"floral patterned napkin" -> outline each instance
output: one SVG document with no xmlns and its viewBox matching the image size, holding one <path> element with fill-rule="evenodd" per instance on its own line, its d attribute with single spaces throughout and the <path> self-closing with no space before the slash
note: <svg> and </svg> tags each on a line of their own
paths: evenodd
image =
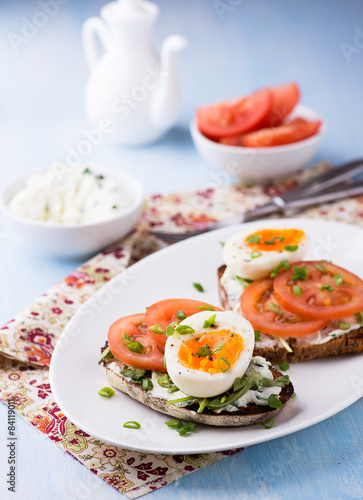
<svg viewBox="0 0 363 500">
<path fill-rule="evenodd" d="M 165 485 L 193 471 L 214 463 L 241 450 L 195 455 L 156 455 L 122 449 L 102 442 L 88 435 L 67 419 L 52 396 L 48 376 L 48 369 L 53 350 L 66 324 L 81 305 L 108 281 L 134 262 L 161 248 L 165 244 L 144 233 L 147 229 L 155 227 L 176 231 L 183 231 L 188 228 L 201 228 L 208 224 L 267 202 L 272 197 L 330 168 L 329 164 L 322 163 L 278 184 L 248 187 L 241 185 L 217 184 L 200 191 L 152 196 L 148 201 L 147 207 L 135 233 L 97 255 L 79 268 L 36 300 L 0 329 L 0 399 L 5 402 L 14 399 L 17 413 L 61 448 L 119 491 L 131 498 L 136 498 Z M 305 217 L 334 220 L 363 225 L 363 196 L 308 210 L 301 214 Z"/>
</svg>

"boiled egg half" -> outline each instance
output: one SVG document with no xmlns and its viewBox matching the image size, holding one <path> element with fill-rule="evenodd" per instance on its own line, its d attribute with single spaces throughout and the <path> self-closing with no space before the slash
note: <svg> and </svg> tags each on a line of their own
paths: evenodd
<svg viewBox="0 0 363 500">
<path fill-rule="evenodd" d="M 189 326 L 193 333 L 181 334 L 177 332 L 168 337 L 165 347 L 165 357 L 168 374 L 176 386 L 187 395 L 198 397 L 213 397 L 221 394 L 231 388 L 236 377 L 242 377 L 246 371 L 251 361 L 254 345 L 254 331 L 250 323 L 239 314 L 231 311 L 216 312 L 210 311 L 203 311 L 187 318 L 179 324 Z"/>
<path fill-rule="evenodd" d="M 228 240 L 224 246 L 224 258 L 226 266 L 236 275 L 244 279 L 254 280 L 268 276 L 273 269 L 286 259 L 290 263 L 302 260 L 306 252 L 308 245 L 307 236 L 303 230 L 294 228 L 263 228 L 252 231 L 251 230 L 238 233 Z"/>
</svg>

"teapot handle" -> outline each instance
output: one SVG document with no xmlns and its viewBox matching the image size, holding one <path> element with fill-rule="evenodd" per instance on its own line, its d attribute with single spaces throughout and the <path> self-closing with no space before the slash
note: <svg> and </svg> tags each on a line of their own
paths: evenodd
<svg viewBox="0 0 363 500">
<path fill-rule="evenodd" d="M 82 33 L 82 41 L 86 57 L 86 59 L 91 71 L 95 68 L 99 58 L 99 54 L 97 48 L 95 35 L 99 35 L 98 36 L 104 49 L 107 37 L 107 33 L 106 26 L 100 17 L 91 17 L 83 24 Z"/>
</svg>

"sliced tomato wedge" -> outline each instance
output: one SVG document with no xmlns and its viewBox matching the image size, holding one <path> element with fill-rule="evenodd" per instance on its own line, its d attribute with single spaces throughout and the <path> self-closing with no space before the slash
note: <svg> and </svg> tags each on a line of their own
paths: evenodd
<svg viewBox="0 0 363 500">
<path fill-rule="evenodd" d="M 273 95 L 271 90 L 267 89 L 255 93 L 249 96 L 236 101 L 224 102 L 200 108 L 197 111 L 197 122 L 200 132 L 213 140 L 218 140 L 226 136 L 240 135 L 256 129 L 266 118 L 272 109 L 273 103 Z"/>
<path fill-rule="evenodd" d="M 290 312 L 312 319 L 332 319 L 343 318 L 357 313 L 363 309 L 363 281 L 357 276 L 342 268 L 331 263 L 318 261 L 301 261 L 295 264 L 288 270 L 279 273 L 274 282 L 274 294 L 279 305 Z M 307 271 L 306 279 L 292 279 L 296 274 L 295 267 L 301 269 L 304 265 Z M 301 287 L 301 295 L 295 295 L 294 286 Z"/>
<path fill-rule="evenodd" d="M 120 318 L 115 322 L 111 326 L 108 333 L 108 342 L 112 354 L 124 363 L 131 366 L 146 369 L 166 372 L 163 357 L 163 350 L 158 343 L 155 342 L 151 335 L 149 335 L 145 322 L 145 314 L 137 314 Z M 130 341 L 124 338 L 124 333 L 136 342 L 137 341 L 143 346 L 142 353 L 132 352 L 127 346 Z"/>
<path fill-rule="evenodd" d="M 247 147 L 256 148 L 270 147 L 294 143 L 309 138 L 317 133 L 321 125 L 322 121 L 307 121 L 301 118 L 296 118 L 290 122 L 273 128 L 266 128 L 246 134 L 240 139 L 243 146 Z"/>
<path fill-rule="evenodd" d="M 171 323 L 177 321 L 179 322 L 183 320 L 183 316 L 188 317 L 201 311 L 207 307 L 214 308 L 215 311 L 223 311 L 222 308 L 213 306 L 205 302 L 188 299 L 167 299 L 158 302 L 149 307 L 145 315 L 145 321 L 148 328 L 158 325 L 166 332 L 167 326 Z M 167 339 L 166 333 L 159 334 L 149 330 L 149 333 L 158 344 L 164 347 Z"/>
<path fill-rule="evenodd" d="M 277 86 L 271 88 L 273 95 L 273 106 L 271 111 L 262 124 L 263 127 L 275 127 L 281 124 L 286 117 L 291 113 L 299 101 L 300 97 L 300 91 L 298 86 L 294 81 L 283 85 Z"/>
<path fill-rule="evenodd" d="M 297 337 L 316 332 L 328 324 L 329 319 L 311 320 L 307 320 L 300 316 L 290 312 L 278 305 L 274 293 L 273 279 L 269 278 L 263 278 L 255 281 L 246 288 L 241 297 L 241 307 L 243 315 L 251 322 L 253 328 L 262 332 L 276 336 L 287 337 Z"/>
</svg>

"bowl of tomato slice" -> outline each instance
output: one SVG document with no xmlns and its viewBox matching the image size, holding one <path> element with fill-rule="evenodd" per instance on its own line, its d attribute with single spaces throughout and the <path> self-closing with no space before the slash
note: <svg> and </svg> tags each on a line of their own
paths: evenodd
<svg viewBox="0 0 363 500">
<path fill-rule="evenodd" d="M 300 98 L 300 91 L 297 85 L 292 82 L 285 85 L 260 90 L 244 98 L 206 106 L 198 109 L 195 118 L 191 123 L 190 130 L 197 151 L 207 162 L 246 182 L 265 182 L 286 176 L 306 166 L 316 155 L 326 128 L 322 119 L 314 110 L 298 103 Z"/>
</svg>

